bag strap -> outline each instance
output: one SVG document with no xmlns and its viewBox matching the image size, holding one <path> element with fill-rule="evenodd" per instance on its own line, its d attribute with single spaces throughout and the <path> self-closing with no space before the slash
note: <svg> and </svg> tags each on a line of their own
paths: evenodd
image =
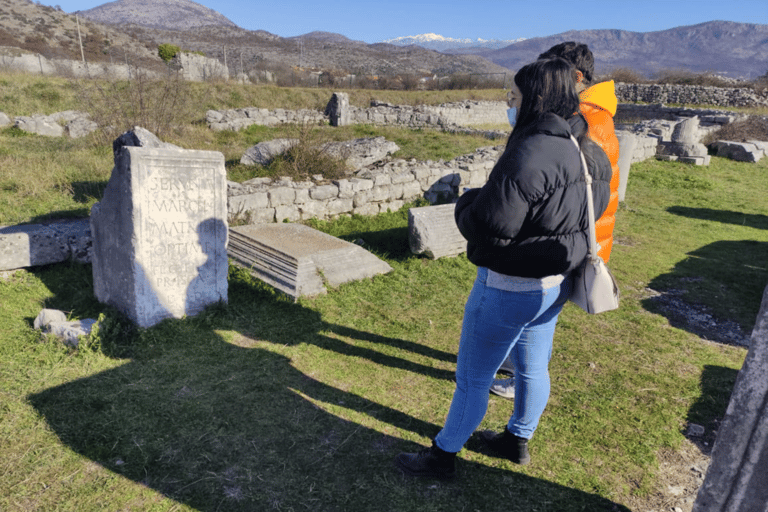
<svg viewBox="0 0 768 512">
<path fill-rule="evenodd" d="M 593 257 L 597 256 L 599 249 L 597 242 L 595 222 L 594 205 L 593 201 L 592 184 L 593 179 L 589 172 L 585 157 L 576 138 L 570 133 L 570 138 L 578 150 L 580 155 L 582 170 L 583 168 L 586 183 L 587 203 L 588 208 L 589 230 L 589 237 L 590 241 L 589 250 L 589 255 Z"/>
</svg>

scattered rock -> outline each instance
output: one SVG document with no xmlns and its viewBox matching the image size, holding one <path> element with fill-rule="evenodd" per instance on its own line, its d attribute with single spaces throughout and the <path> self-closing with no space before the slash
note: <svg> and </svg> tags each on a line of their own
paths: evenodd
<svg viewBox="0 0 768 512">
<path fill-rule="evenodd" d="M 43 330 L 43 332 L 53 334 L 62 340 L 67 345 L 77 348 L 80 336 L 86 336 L 91 333 L 93 326 L 97 321 L 93 319 L 88 319 L 73 321 L 67 321 L 66 316 L 62 311 L 50 309 L 43 309 L 34 320 L 33 325 L 35 329 Z"/>
</svg>

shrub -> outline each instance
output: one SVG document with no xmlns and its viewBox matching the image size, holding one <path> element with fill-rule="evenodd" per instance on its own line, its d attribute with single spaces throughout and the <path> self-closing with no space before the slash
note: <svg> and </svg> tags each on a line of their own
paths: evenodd
<svg viewBox="0 0 768 512">
<path fill-rule="evenodd" d="M 170 60 L 181 50 L 178 46 L 168 43 L 165 43 L 158 45 L 158 54 L 160 58 L 166 62 L 170 62 Z"/>
<path fill-rule="evenodd" d="M 148 74 L 135 67 L 130 80 L 82 80 L 77 82 L 79 100 L 82 110 L 89 112 L 91 117 L 101 128 L 95 137 L 98 144 L 110 144 L 118 135 L 135 127 L 140 126 L 152 132 L 162 139 L 170 134 L 172 128 L 187 123 L 192 117 L 195 106 L 192 99 L 190 83 L 182 79 L 179 73 L 169 71 L 160 79 L 150 78 Z"/>
<path fill-rule="evenodd" d="M 708 144 L 720 140 L 724 140 L 738 142 L 744 142 L 748 140 L 753 140 L 768 141 L 768 118 L 757 116 L 749 116 L 746 120 L 733 122 L 726 125 L 714 132 L 707 135 L 702 142 Z"/>
<path fill-rule="evenodd" d="M 611 80 L 617 82 L 633 84 L 646 83 L 650 82 L 647 78 L 638 72 L 629 68 L 623 67 L 621 68 L 616 68 L 612 70 L 606 75 L 602 75 L 594 80 L 595 83 Z"/>
</svg>

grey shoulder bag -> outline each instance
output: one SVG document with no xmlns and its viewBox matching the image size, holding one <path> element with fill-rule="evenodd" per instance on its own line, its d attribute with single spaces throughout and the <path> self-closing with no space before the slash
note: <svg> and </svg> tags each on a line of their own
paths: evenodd
<svg viewBox="0 0 768 512">
<path fill-rule="evenodd" d="M 580 265 L 572 273 L 573 289 L 569 299 L 588 313 L 595 314 L 619 308 L 619 288 L 614 277 L 598 253 L 598 247 L 596 235 L 594 207 L 592 191 L 592 178 L 589 172 L 584 155 L 575 137 L 571 134 L 571 139 L 579 151 L 581 160 L 581 165 L 584 172 L 586 184 L 589 225 L 589 245 L 588 254 Z"/>
</svg>

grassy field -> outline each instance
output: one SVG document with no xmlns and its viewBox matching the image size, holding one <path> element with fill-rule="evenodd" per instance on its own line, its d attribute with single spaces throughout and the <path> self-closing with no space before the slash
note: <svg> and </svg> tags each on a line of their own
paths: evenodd
<svg viewBox="0 0 768 512">
<path fill-rule="evenodd" d="M 394 455 L 428 444 L 441 427 L 450 402 L 461 318 L 476 268 L 463 256 L 432 261 L 408 253 L 406 209 L 365 219 L 358 217 L 311 223 L 314 227 L 349 240 L 360 238 L 395 269 L 389 274 L 341 286 L 318 298 L 290 302 L 234 266 L 229 270 L 229 304 L 212 307 L 198 317 L 166 321 L 150 329 L 137 329 L 94 299 L 90 266 L 69 263 L 26 269 L 0 279 L 0 511 L 236 511 L 240 510 L 405 511 L 475 510 L 490 511 L 637 511 L 660 490 L 660 454 L 681 448 L 688 422 L 703 425 L 710 444 L 746 352 L 717 329 L 700 329 L 679 317 L 674 298 L 742 336 L 750 333 L 767 279 L 768 211 L 763 192 L 768 163 L 746 164 L 715 158 L 708 168 L 651 160 L 632 166 L 626 199 L 617 213 L 616 243 L 610 264 L 622 288 L 621 310 L 591 317 L 569 303 L 560 317 L 551 366 L 552 396 L 531 446 L 533 463 L 525 468 L 480 454 L 474 437 L 460 454 L 458 479 L 450 483 L 406 478 L 393 467 Z M 111 152 L 82 141 L 52 141 L 4 130 L 0 132 L 0 225 L 56 215 L 84 215 L 100 195 L 111 168 Z M 75 350 L 40 335 L 30 324 L 43 306 L 64 310 L 73 318 L 104 318 L 98 333 Z M 500 429 L 510 414 L 512 403 L 493 396 L 482 428 Z M 200 130 L 201 140 L 218 141 Z M 439 146 L 459 144 L 448 137 Z"/>
</svg>

